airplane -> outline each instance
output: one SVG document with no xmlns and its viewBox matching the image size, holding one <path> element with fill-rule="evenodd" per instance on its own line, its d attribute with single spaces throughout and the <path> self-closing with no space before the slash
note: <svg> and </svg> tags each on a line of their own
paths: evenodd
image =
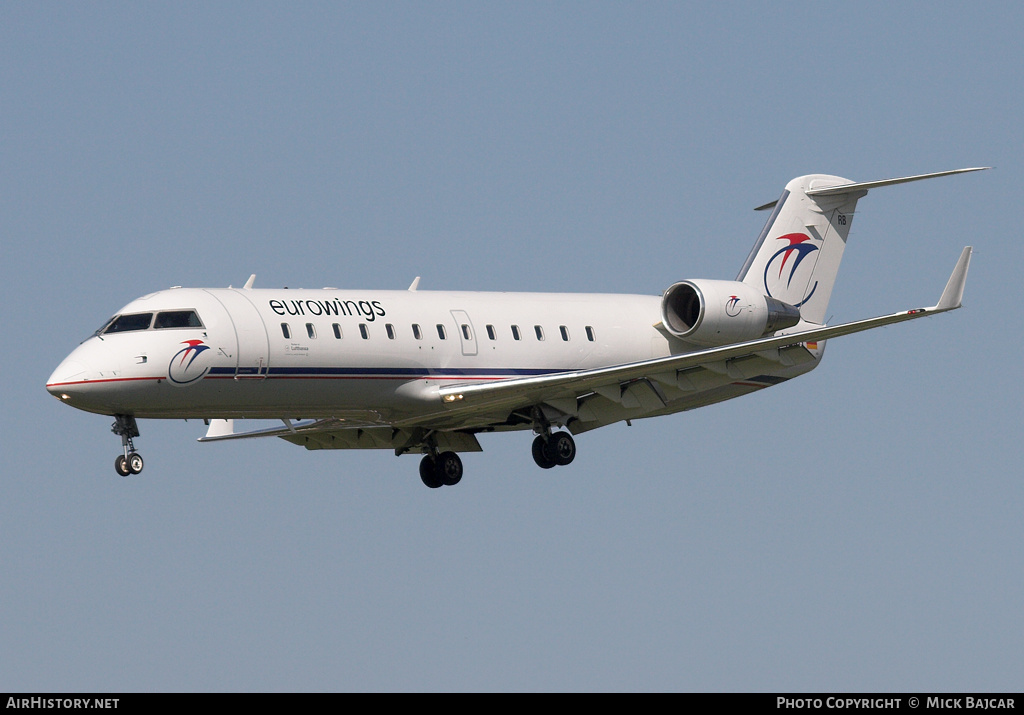
<svg viewBox="0 0 1024 715">
<path fill-rule="evenodd" d="M 140 297 L 126 305 L 66 357 L 47 380 L 46 389 L 60 401 L 78 409 L 115 417 L 111 430 L 123 441 L 114 469 L 123 476 L 141 473 L 144 462 L 134 445 L 140 419 L 203 419 L 209 428 L 200 443 L 275 436 L 308 449 L 391 449 L 396 454 L 422 454 L 418 473 L 428 488 L 455 485 L 464 475 L 459 453 L 481 451 L 478 434 L 531 430 L 533 460 L 543 469 L 569 465 L 577 454 L 573 436 L 614 423 L 676 413 L 746 395 L 807 373 L 820 363 L 828 339 L 960 308 L 972 250 L 965 246 L 936 305 L 833 326 L 826 325 L 826 311 L 858 201 L 871 189 L 991 168 L 977 167 L 868 182 L 817 174 L 791 179 L 779 199 L 757 208 L 772 212 L 735 280 L 682 279 L 656 295 L 420 291 L 418 276 L 405 291 L 256 289 L 252 275 L 242 288 L 171 288 Z M 281 426 L 236 431 L 235 420 L 272 419 Z"/>
</svg>

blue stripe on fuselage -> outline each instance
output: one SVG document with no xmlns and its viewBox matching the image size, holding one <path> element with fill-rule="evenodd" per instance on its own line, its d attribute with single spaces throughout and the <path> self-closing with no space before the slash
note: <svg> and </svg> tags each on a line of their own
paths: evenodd
<svg viewBox="0 0 1024 715">
<path fill-rule="evenodd" d="M 265 374 L 271 377 L 323 377 L 327 378 L 350 377 L 398 377 L 411 379 L 437 377 L 491 378 L 547 375 L 566 371 L 559 369 L 495 369 L 425 368 L 350 367 L 271 367 Z M 240 371 L 230 367 L 215 367 L 210 370 L 209 376 L 233 376 Z M 247 368 L 242 368 L 241 374 L 252 374 L 246 372 Z"/>
</svg>

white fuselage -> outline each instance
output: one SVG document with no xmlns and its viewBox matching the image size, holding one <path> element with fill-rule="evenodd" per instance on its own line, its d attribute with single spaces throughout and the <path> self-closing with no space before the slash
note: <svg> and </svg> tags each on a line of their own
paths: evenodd
<svg viewBox="0 0 1024 715">
<path fill-rule="evenodd" d="M 142 418 L 345 418 L 373 424 L 393 424 L 438 410 L 437 387 L 456 382 L 487 381 L 624 364 L 687 351 L 693 348 L 660 330 L 660 297 L 639 295 L 264 289 L 170 289 L 139 298 L 123 308 L 118 315 L 159 314 L 163 311 L 195 311 L 202 327 L 150 327 L 92 336 L 71 353 L 53 373 L 46 387 L 74 407 L 108 415 L 124 414 Z M 703 405 L 768 385 L 725 379 L 716 382 L 734 383 L 735 391 L 699 403 Z M 791 377 L 814 366 L 798 369 L 777 367 Z M 668 412 L 694 407 L 686 401 Z"/>
<path fill-rule="evenodd" d="M 47 388 L 69 395 L 68 403 L 89 411 L 145 417 L 225 417 L 334 416 L 340 411 L 360 411 L 383 421 L 400 418 L 430 397 L 431 387 L 450 381 L 488 380 L 616 364 L 669 354 L 669 338 L 651 326 L 658 322 L 659 298 L 643 296 L 388 291 L 195 289 L 172 289 L 145 296 L 122 308 L 120 315 L 189 309 L 198 313 L 203 327 L 150 328 L 90 337 L 53 372 Z M 208 347 L 191 360 L 190 341 Z"/>
</svg>

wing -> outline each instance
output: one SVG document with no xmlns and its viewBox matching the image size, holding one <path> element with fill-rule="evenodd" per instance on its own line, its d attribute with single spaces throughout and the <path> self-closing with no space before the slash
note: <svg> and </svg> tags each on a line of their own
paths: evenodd
<svg viewBox="0 0 1024 715">
<path fill-rule="evenodd" d="M 628 407 L 645 407 L 644 413 L 657 414 L 659 407 L 665 408 L 669 398 L 695 391 L 694 373 L 706 371 L 736 380 L 753 378 L 747 365 L 763 359 L 783 367 L 814 359 L 805 347 L 807 343 L 829 339 L 944 312 L 960 307 L 972 249 L 965 247 L 937 304 L 931 307 L 914 309 L 830 327 L 821 327 L 673 356 L 613 366 L 533 377 L 507 379 L 488 383 L 445 386 L 437 391 L 440 402 L 452 412 L 468 417 L 472 413 L 502 413 L 545 403 L 568 415 L 578 416 L 590 395 L 598 395 Z"/>
</svg>

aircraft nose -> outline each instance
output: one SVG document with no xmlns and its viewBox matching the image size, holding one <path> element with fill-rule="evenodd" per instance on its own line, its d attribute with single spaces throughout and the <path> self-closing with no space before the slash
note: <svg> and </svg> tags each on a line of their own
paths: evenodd
<svg viewBox="0 0 1024 715">
<path fill-rule="evenodd" d="M 122 407 L 118 401 L 121 384 L 119 364 L 116 353 L 112 353 L 108 346 L 98 339 L 91 339 L 81 344 L 64 359 L 51 374 L 46 383 L 46 390 L 63 403 L 79 409 L 106 414 L 113 414 Z"/>
<path fill-rule="evenodd" d="M 88 367 L 80 361 L 70 356 L 60 363 L 47 380 L 46 387 L 48 392 L 63 401 L 67 401 L 75 390 L 75 386 L 80 384 L 88 378 Z"/>
</svg>

